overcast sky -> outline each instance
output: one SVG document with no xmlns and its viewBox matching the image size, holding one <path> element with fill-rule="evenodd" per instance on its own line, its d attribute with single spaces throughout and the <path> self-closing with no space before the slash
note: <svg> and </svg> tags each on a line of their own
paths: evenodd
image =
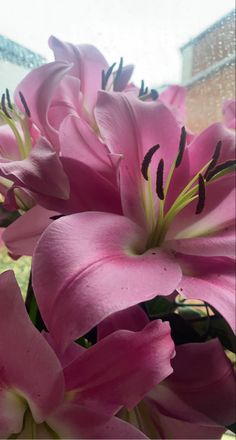
<svg viewBox="0 0 236 440">
<path fill-rule="evenodd" d="M 47 46 L 48 37 L 52 34 L 63 40 L 75 43 L 91 43 L 96 45 L 104 54 L 110 63 L 123 56 L 126 63 L 133 63 L 137 66 L 134 78 L 138 84 L 143 77 L 147 84 L 160 84 L 180 81 L 181 73 L 181 57 L 179 51 L 179 47 L 234 8 L 234 0 L 7 0 L 0 0 L 0 10 L 1 20 L 0 33 L 42 54 L 50 60 L 52 56 Z"/>
</svg>

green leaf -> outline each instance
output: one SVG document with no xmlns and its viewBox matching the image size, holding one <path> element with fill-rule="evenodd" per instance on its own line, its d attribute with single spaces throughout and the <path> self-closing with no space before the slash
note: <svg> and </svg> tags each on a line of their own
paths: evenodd
<svg viewBox="0 0 236 440">
<path fill-rule="evenodd" d="M 0 203 L 0 227 L 4 227 L 4 228 L 8 226 L 13 222 L 19 217 L 20 217 L 20 213 L 17 211 L 8 211 L 3 207 L 3 203 Z"/>
<path fill-rule="evenodd" d="M 190 307 L 182 307 L 184 308 L 178 307 L 178 314 L 184 318 L 188 320 L 193 318 L 197 318 L 202 316 L 202 312 L 201 310 L 188 306 Z"/>
<path fill-rule="evenodd" d="M 234 334 L 232 330 L 225 320 L 219 315 L 217 316 L 211 316 L 210 318 L 209 327 L 207 331 L 208 337 L 213 338 L 218 337 L 224 347 L 232 352 L 236 353 L 236 339 Z M 207 325 L 208 327 L 207 317 L 192 322 L 192 326 L 200 335 L 204 335 L 206 331 Z"/>
<path fill-rule="evenodd" d="M 145 303 L 147 310 L 148 313 L 150 317 L 154 317 L 158 318 L 173 312 L 176 308 L 177 307 L 175 303 L 168 301 L 166 298 L 159 296 L 152 300 Z"/>
<path fill-rule="evenodd" d="M 201 342 L 201 338 L 197 332 L 191 327 L 190 323 L 191 322 L 184 319 L 184 318 L 179 315 L 175 313 L 172 313 L 168 315 L 165 315 L 162 319 L 169 322 L 171 329 L 171 336 L 175 344 L 178 345 L 188 343 Z"/>
</svg>

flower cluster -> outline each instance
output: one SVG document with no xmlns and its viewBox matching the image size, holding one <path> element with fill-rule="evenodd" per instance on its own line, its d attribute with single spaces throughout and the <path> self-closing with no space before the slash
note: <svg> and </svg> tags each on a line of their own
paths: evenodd
<svg viewBox="0 0 236 440">
<path fill-rule="evenodd" d="M 235 381 L 231 359 L 234 350 L 235 312 L 234 257 L 235 180 L 233 172 L 235 167 L 235 114 L 233 101 L 226 101 L 222 108 L 223 122 L 213 124 L 199 134 L 192 133 L 185 123 L 185 88 L 173 85 L 160 94 L 142 84 L 139 89 L 131 81 L 133 65 L 123 65 L 123 59 L 109 66 L 102 54 L 95 47 L 88 45 L 75 46 L 52 37 L 48 41 L 56 60 L 31 71 L 17 87 L 13 99 L 7 89 L 2 95 L 0 107 L 0 235 L 12 258 L 16 259 L 23 255 L 32 256 L 32 267 L 27 295 L 24 303 L 12 270 L 0 274 L 0 438 L 104 438 L 108 439 L 169 438 L 221 438 L 226 428 L 234 424 Z"/>
</svg>

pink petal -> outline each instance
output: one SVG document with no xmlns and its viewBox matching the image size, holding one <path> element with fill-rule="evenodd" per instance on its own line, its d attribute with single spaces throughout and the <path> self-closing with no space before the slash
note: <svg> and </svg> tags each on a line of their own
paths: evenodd
<svg viewBox="0 0 236 440">
<path fill-rule="evenodd" d="M 172 363 L 174 372 L 166 381 L 173 391 L 178 389 L 178 395 L 190 406 L 206 415 L 215 423 L 224 426 L 234 423 L 235 419 L 235 415 L 234 410 L 236 401 L 235 376 L 231 363 L 225 354 L 222 346 L 218 338 L 204 343 L 188 344 L 177 347 L 177 353 Z M 183 371 L 183 362 L 185 366 L 185 371 Z M 202 399 L 203 393 L 205 398 Z"/>
<path fill-rule="evenodd" d="M 65 75 L 58 85 L 53 95 L 48 112 L 48 121 L 52 127 L 59 131 L 61 124 L 65 118 L 69 115 L 76 115 L 83 112 L 81 101 L 82 98 L 80 90 L 80 81 L 72 76 Z"/>
<path fill-rule="evenodd" d="M 186 422 L 185 420 L 178 419 L 171 417 L 169 417 L 164 413 L 159 412 L 156 406 L 154 401 L 151 401 L 148 406 L 147 411 L 152 414 L 153 418 L 153 422 L 156 428 L 157 436 L 156 438 L 167 439 L 167 440 L 172 438 L 175 439 L 197 440 L 201 439 L 204 440 L 209 439 L 213 440 L 222 439 L 222 435 L 225 433 L 226 429 L 221 427 L 213 426 L 209 426 Z M 148 426 L 143 429 L 146 434 Z"/>
<path fill-rule="evenodd" d="M 37 193 L 67 199 L 69 195 L 69 185 L 67 177 L 64 172 L 62 165 L 55 151 L 50 144 L 45 138 L 40 138 L 34 148 L 26 159 L 19 161 L 14 161 L 6 163 L 0 163 L 0 175 L 11 180 L 18 185 L 31 191 Z"/>
<path fill-rule="evenodd" d="M 123 67 L 118 79 L 116 82 L 116 86 L 114 90 L 115 91 L 121 91 L 125 90 L 130 80 L 134 70 L 134 66 L 132 65 L 127 65 Z"/>
<path fill-rule="evenodd" d="M 226 356 L 218 338 L 204 343 L 194 343 L 182 345 L 176 348 L 176 355 L 172 363 L 174 371 L 172 375 L 162 384 L 149 394 L 149 398 L 155 402 L 160 412 L 170 417 L 202 426 L 217 427 L 231 425 L 235 420 L 235 412 L 234 410 L 236 401 L 235 384 L 235 377 L 231 363 Z"/>
<path fill-rule="evenodd" d="M 5 229 L 2 235 L 4 242 L 11 254 L 20 255 L 28 255 L 32 257 L 35 246 L 41 235 L 48 225 L 53 221 L 50 217 L 54 216 L 58 214 L 56 211 L 50 211 L 43 208 L 39 206 L 35 206 L 20 217 Z"/>
<path fill-rule="evenodd" d="M 235 154 L 235 135 L 222 124 L 220 123 L 216 123 L 210 126 L 197 136 L 194 139 L 188 146 L 189 151 L 190 163 L 191 175 L 194 175 L 199 172 L 204 165 L 212 158 L 216 145 L 220 141 L 222 141 L 222 146 L 219 161 L 219 163 L 223 162 L 229 159 L 233 159 Z"/>
<path fill-rule="evenodd" d="M 18 145 L 15 137 L 11 129 L 8 125 L 2 125 L 4 126 L 0 126 L 0 161 L 3 159 L 13 160 L 17 160 L 21 159 L 21 158 Z"/>
<path fill-rule="evenodd" d="M 187 92 L 186 88 L 182 86 L 176 85 L 172 85 L 168 87 L 161 93 L 160 92 L 159 98 L 164 104 L 170 107 L 179 121 L 184 121 L 186 115 L 185 114 L 185 103 Z"/>
<path fill-rule="evenodd" d="M 176 216 L 168 231 L 166 239 L 170 240 L 177 239 L 191 239 L 197 237 L 220 234 L 229 228 L 234 224 L 235 216 L 235 178 L 233 174 L 225 176 L 218 181 L 213 182 L 206 187 L 206 192 L 205 205 L 203 211 L 197 215 L 195 214 L 196 210 L 197 202 L 196 200 L 191 203 Z"/>
<path fill-rule="evenodd" d="M 18 395 L 17 397 L 15 390 L 10 390 L 6 388 L 1 387 L 0 392 L 0 438 L 5 439 L 9 438 L 11 434 L 20 432 L 22 428 L 24 414 L 26 407 L 26 405 Z M 0 373 L 0 384 L 1 382 L 1 371 Z"/>
<path fill-rule="evenodd" d="M 103 175 L 108 177 L 108 179 L 115 182 L 116 176 L 115 169 L 112 164 L 108 154 L 109 152 L 106 146 L 100 142 L 96 134 L 87 123 L 87 122 L 80 118 L 73 116 L 68 116 L 63 122 L 60 128 L 60 143 L 62 156 L 69 157 L 81 161 Z"/>
<path fill-rule="evenodd" d="M 213 235 L 205 236 L 201 237 L 171 240 L 167 240 L 164 244 L 166 248 L 173 249 L 178 252 L 189 255 L 210 256 L 217 256 L 235 258 L 235 228 L 233 224 L 233 226 L 224 228 L 224 229 Z"/>
<path fill-rule="evenodd" d="M 177 290 L 188 298 L 198 299 L 206 302 L 214 307 L 226 320 L 235 332 L 235 270 L 234 261 L 228 258 L 212 257 L 200 257 L 186 256 L 179 254 L 177 259 L 181 265 L 184 274 Z"/>
<path fill-rule="evenodd" d="M 184 189 L 191 179 L 190 170 L 190 164 L 189 152 L 186 148 L 185 150 L 182 161 L 180 166 L 175 169 L 171 179 L 169 187 L 168 192 L 165 199 L 165 213 L 170 209 L 182 190 Z M 195 212 L 191 203 L 190 208 Z M 176 224 L 176 218 L 173 223 Z M 196 216 L 194 216 L 194 220 L 196 220 Z M 165 168 L 165 162 L 164 165 Z M 185 212 L 185 210 L 182 211 Z"/>
<path fill-rule="evenodd" d="M 103 321 L 98 325 L 98 340 L 102 339 L 117 330 L 124 329 L 132 331 L 138 331 L 142 330 L 149 321 L 148 317 L 141 307 L 137 306 L 134 306 L 127 309 L 115 313 L 111 315 Z"/>
<path fill-rule="evenodd" d="M 91 45 L 86 45 L 86 44 L 77 46 L 72 44 L 63 42 L 53 36 L 51 36 L 49 40 L 49 46 L 53 51 L 56 60 L 65 61 L 69 63 L 73 63 L 73 68 L 72 66 L 69 74 L 79 79 L 81 84 L 81 92 L 83 93 L 84 101 L 84 106 L 89 110 L 87 111 L 92 112 L 96 102 L 97 97 L 97 93 L 101 88 L 102 70 L 107 70 L 108 65 L 105 59 L 99 50 L 95 47 Z"/>
<path fill-rule="evenodd" d="M 101 404 L 104 402 L 113 405 L 117 405 L 117 410 L 121 405 L 131 409 L 142 399 L 147 392 L 164 379 L 172 372 L 170 361 L 174 354 L 174 344 L 171 338 L 169 324 L 158 320 L 147 324 L 144 329 L 137 332 L 133 332 L 126 330 L 117 331 L 108 336 L 87 350 L 64 370 L 67 390 L 79 389 L 77 401 L 95 400 Z"/>
<path fill-rule="evenodd" d="M 225 100 L 222 107 L 222 111 L 224 118 L 224 122 L 227 128 L 232 129 L 236 129 L 236 101 L 234 100 Z"/>
<path fill-rule="evenodd" d="M 146 242 L 146 237 L 142 229 L 126 218 L 110 214 L 89 212 L 63 217 L 50 226 L 43 235 L 37 247 L 33 261 L 33 278 L 34 288 L 42 315 L 49 330 L 58 341 L 62 341 L 66 344 L 89 331 L 92 327 L 114 312 L 127 308 L 138 303 L 152 298 L 159 294 L 168 295 L 174 291 L 181 278 L 181 271 L 178 263 L 167 253 L 157 248 L 140 254 L 140 250 Z"/>
<path fill-rule="evenodd" d="M 83 353 L 86 349 L 77 343 L 76 342 L 72 342 L 62 354 L 60 350 L 55 341 L 49 333 L 45 331 L 41 332 L 48 343 L 56 354 L 63 368 L 67 367 L 70 364 Z"/>
<path fill-rule="evenodd" d="M 156 144 L 160 144 L 161 148 L 153 158 L 152 163 L 153 185 L 156 181 L 156 175 L 157 165 L 162 157 L 165 163 L 164 171 L 165 179 L 177 154 L 179 141 L 180 131 L 178 124 L 170 111 L 163 105 L 158 102 L 143 102 L 136 98 L 130 94 L 99 92 L 95 113 L 96 119 L 102 136 L 110 151 L 114 153 L 124 155 L 119 167 L 120 177 L 120 187 L 123 211 L 129 217 L 144 226 L 145 220 L 142 197 L 142 188 L 145 181 L 141 173 L 141 167 L 143 159 L 147 151 Z"/>
<path fill-rule="evenodd" d="M 15 211 L 19 209 L 26 210 L 31 209 L 34 205 L 35 207 L 35 201 L 31 193 L 27 189 L 23 189 L 18 185 L 13 183 L 11 187 L 6 191 L 1 193 L 4 195 L 4 208 L 9 211 Z"/>
<path fill-rule="evenodd" d="M 48 209 L 52 209 L 64 214 L 68 214 L 92 210 L 105 211 L 121 214 L 121 208 L 119 192 L 115 186 L 108 180 L 87 165 L 75 159 L 65 157 L 61 157 L 60 161 L 63 166 L 64 171 L 69 180 L 70 190 L 70 194 L 68 199 L 64 200 L 46 195 L 41 194 L 33 194 L 38 203 Z"/>
<path fill-rule="evenodd" d="M 51 428 L 62 438 L 101 439 L 131 439 L 148 438 L 140 431 L 139 431 L 131 425 L 115 417 L 109 419 L 100 409 L 94 410 L 84 406 L 71 403 L 64 403 L 47 421 Z"/>
<path fill-rule="evenodd" d="M 37 423 L 41 423 L 50 412 L 61 402 L 64 391 L 64 383 L 61 366 L 52 350 L 40 334 L 32 324 L 26 312 L 21 294 L 12 271 L 8 271 L 1 274 L 0 279 L 0 334 L 5 336 L 0 338 L 0 366 L 1 364 L 0 376 L 2 385 L 19 390 L 27 400 L 35 420 Z"/>
<path fill-rule="evenodd" d="M 101 439 L 105 438 L 112 439 L 135 439 L 133 440 L 141 439 L 145 439 L 147 438 L 143 432 L 137 429 L 133 426 L 132 425 L 121 420 L 116 417 L 113 417 L 113 418 L 103 426 L 99 428 L 94 430 L 91 435 L 95 438 L 99 438 Z"/>
<path fill-rule="evenodd" d="M 15 94 L 15 100 L 19 108 L 24 111 L 21 101 L 19 97 L 19 92 L 21 92 L 25 98 L 31 114 L 31 118 L 40 130 L 42 134 L 48 137 L 52 142 L 55 149 L 59 150 L 57 130 L 48 122 L 48 112 L 51 102 L 53 96 L 57 87 L 66 74 L 71 68 L 70 64 L 63 62 L 53 62 L 44 65 L 30 72 L 21 82 L 16 89 Z"/>
<path fill-rule="evenodd" d="M 211 234 L 233 222 L 235 217 L 235 181 L 234 176 L 229 175 L 214 182 L 210 182 L 206 188 L 206 198 L 204 210 L 200 215 L 195 216 L 196 205 L 195 201 L 182 210 L 174 220 L 168 232 L 168 239 L 179 238 L 192 238 L 198 236 Z M 232 133 L 221 124 L 217 123 L 209 127 L 193 140 L 186 149 L 183 162 L 177 170 L 186 174 L 184 167 L 186 159 L 186 154 L 188 156 L 189 166 L 189 179 L 200 172 L 201 168 L 210 161 L 214 152 L 217 143 L 222 140 L 222 146 L 219 161 L 220 164 L 226 160 L 234 158 L 235 150 L 235 139 Z M 174 196 L 176 197 L 182 188 L 178 181 L 175 183 L 173 178 L 172 186 L 170 189 L 172 194 L 174 188 Z"/>
</svg>

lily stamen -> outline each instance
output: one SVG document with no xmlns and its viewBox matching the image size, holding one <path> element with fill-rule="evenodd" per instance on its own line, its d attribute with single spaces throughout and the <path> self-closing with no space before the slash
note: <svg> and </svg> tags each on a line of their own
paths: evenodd
<svg viewBox="0 0 236 440">
<path fill-rule="evenodd" d="M 164 165 L 164 161 L 165 160 L 161 159 L 158 165 L 156 181 L 156 192 L 160 200 L 164 200 L 163 180 Z"/>
<path fill-rule="evenodd" d="M 147 197 L 144 189 L 143 193 L 142 198 L 144 204 L 144 208 L 147 222 L 149 223 L 151 228 L 153 228 L 153 224 L 155 224 L 155 210 L 153 204 L 153 196 L 151 184 L 150 166 L 151 162 L 153 156 L 160 147 L 159 143 L 150 148 L 144 157 L 141 168 L 141 172 L 144 178 L 147 182 Z M 148 203 L 145 201 L 148 200 Z M 150 218 L 151 215 L 151 220 Z"/>
<path fill-rule="evenodd" d="M 186 138 L 187 134 L 184 125 L 181 130 L 181 133 L 179 145 L 179 150 L 175 164 L 175 168 L 178 168 L 180 165 L 181 164 L 184 152 L 186 143 Z"/>
<path fill-rule="evenodd" d="M 119 91 L 118 83 L 119 83 L 120 76 L 122 72 L 123 66 L 123 56 L 122 58 L 121 56 L 120 61 L 117 71 L 115 72 L 115 76 L 113 82 L 113 90 L 115 91 Z"/>
<path fill-rule="evenodd" d="M 102 90 L 106 90 L 106 87 L 109 79 L 116 64 L 117 63 L 113 63 L 108 69 L 106 72 L 103 69 L 102 72 L 102 87 L 101 85 Z"/>
<path fill-rule="evenodd" d="M 231 171 L 231 168 L 235 166 L 236 164 L 236 160 L 232 159 L 234 160 L 229 160 L 221 164 L 220 164 L 216 167 L 207 175 L 206 180 L 207 182 L 211 180 L 214 176 L 215 177 L 217 178 L 217 174 L 219 174 L 224 175 L 227 171 Z"/>
<path fill-rule="evenodd" d="M 159 95 L 157 91 L 155 89 L 151 89 L 149 93 L 148 88 L 147 86 L 144 92 L 145 92 L 145 93 L 141 95 L 139 95 L 139 98 L 141 101 L 145 101 L 147 99 L 152 99 L 152 101 L 156 101 L 157 100 Z"/>
<path fill-rule="evenodd" d="M 9 90 L 10 89 L 6 88 L 6 96 L 7 102 L 9 109 L 13 110 L 13 106 L 11 102 Z"/>
<path fill-rule="evenodd" d="M 25 111 L 25 114 L 29 117 L 31 117 L 31 114 L 28 106 L 24 96 L 22 93 L 22 92 L 19 91 L 19 96 Z"/>
<path fill-rule="evenodd" d="M 4 92 L 1 99 L 0 113 L 0 117 L 11 129 L 16 139 L 18 145 L 21 158 L 24 159 L 27 157 L 32 148 L 31 136 L 29 130 L 28 123 L 28 119 L 30 116 L 30 111 L 23 95 L 21 92 L 18 93 L 25 111 L 25 113 L 21 113 L 15 105 L 11 101 L 9 91 L 10 90 L 6 89 L 6 95 Z M 23 133 L 23 137 L 19 130 L 19 128 L 16 123 L 19 123 Z"/>
<path fill-rule="evenodd" d="M 160 245 L 163 241 L 165 237 L 169 227 L 173 220 L 176 216 L 180 212 L 187 206 L 191 203 L 198 198 L 198 191 L 199 185 L 192 186 L 194 183 L 199 180 L 199 175 L 202 174 L 209 165 L 211 161 L 209 161 L 191 180 L 182 191 L 176 199 L 167 213 L 163 217 L 162 221 L 157 223 L 157 227 L 155 233 L 155 244 Z M 164 211 L 164 205 L 162 209 Z M 173 169 L 173 164 L 172 167 Z"/>
<path fill-rule="evenodd" d="M 24 146 L 24 145 L 19 132 L 13 120 L 8 118 L 5 113 L 1 110 L 0 111 L 0 116 L 3 120 L 11 129 L 16 139 L 19 149 L 21 157 L 23 158 L 25 157 Z"/>
<path fill-rule="evenodd" d="M 158 144 L 150 148 L 144 157 L 141 168 L 142 176 L 143 174 L 144 179 L 148 181 L 148 169 L 151 163 L 152 158 L 155 153 L 160 147 L 160 145 Z"/>
<path fill-rule="evenodd" d="M 141 85 L 139 91 L 138 97 L 139 97 L 145 94 L 145 85 L 144 80 L 141 80 Z"/>
<path fill-rule="evenodd" d="M 205 203 L 205 181 L 202 175 L 200 174 L 199 173 L 198 188 L 198 201 L 196 209 L 196 214 L 200 214 L 203 211 Z"/>
<path fill-rule="evenodd" d="M 10 119 L 12 119 L 11 116 L 8 111 L 6 105 L 5 99 L 5 95 L 3 92 L 1 99 L 1 106 L 2 110 L 6 116 Z"/>
<path fill-rule="evenodd" d="M 222 145 L 222 143 L 220 140 L 216 145 L 214 153 L 212 157 L 212 160 L 209 166 L 204 175 L 204 177 L 206 180 L 209 173 L 216 165 L 219 159 L 220 154 Z"/>
<path fill-rule="evenodd" d="M 232 167 L 236 165 L 236 160 L 229 160 L 221 164 L 217 165 L 219 159 L 222 146 L 221 140 L 217 143 L 212 157 L 193 177 L 176 198 L 171 207 L 165 213 L 165 205 L 172 177 L 175 169 L 179 167 L 182 161 L 186 144 L 186 132 L 185 127 L 182 127 L 177 157 L 173 163 L 168 174 L 165 186 L 163 186 L 164 172 L 164 161 L 162 158 L 158 164 L 156 180 L 156 193 L 159 199 L 159 208 L 158 217 L 154 207 L 151 180 L 150 166 L 152 158 L 155 153 L 160 146 L 159 144 L 149 149 L 144 158 L 142 164 L 141 171 L 144 178 L 148 184 L 148 210 L 146 206 L 145 192 L 143 197 L 146 215 L 149 226 L 152 229 L 147 242 L 147 248 L 158 246 L 162 243 L 173 220 L 182 210 L 195 200 L 198 200 L 195 213 L 198 214 L 202 213 L 205 205 L 205 192 L 206 185 L 221 177 L 232 170 Z"/>
<path fill-rule="evenodd" d="M 138 98 L 143 101 L 144 101 L 148 98 L 150 98 L 154 101 L 158 99 L 159 95 L 157 91 L 158 90 L 152 89 L 151 88 L 150 93 L 147 85 L 145 88 L 145 85 L 144 80 L 141 80 L 141 86 L 139 90 Z"/>
</svg>

